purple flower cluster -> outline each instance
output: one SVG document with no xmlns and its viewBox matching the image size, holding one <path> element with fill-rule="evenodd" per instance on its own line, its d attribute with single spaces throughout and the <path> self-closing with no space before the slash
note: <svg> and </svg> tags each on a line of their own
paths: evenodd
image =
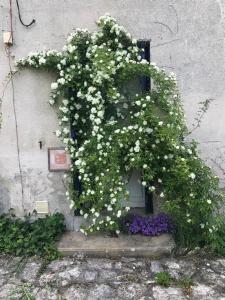
<svg viewBox="0 0 225 300">
<path fill-rule="evenodd" d="M 137 234 L 138 233 L 142 234 L 146 236 L 157 236 L 164 233 L 170 233 L 172 229 L 172 224 L 171 220 L 167 214 L 163 213 L 158 214 L 160 215 L 150 217 L 136 216 L 138 215 L 133 216 L 133 218 L 130 224 L 129 225 L 129 232 L 133 234 Z"/>
</svg>

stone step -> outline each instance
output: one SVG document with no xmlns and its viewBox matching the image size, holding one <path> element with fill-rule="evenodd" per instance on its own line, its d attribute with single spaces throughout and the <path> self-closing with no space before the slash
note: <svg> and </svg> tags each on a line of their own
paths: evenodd
<svg viewBox="0 0 225 300">
<path fill-rule="evenodd" d="M 122 234 L 117 237 L 111 237 L 98 234 L 94 234 L 86 236 L 79 232 L 70 231 L 66 232 L 58 244 L 58 250 L 65 256 L 78 255 L 82 255 L 92 257 L 119 257 L 123 256 L 138 257 L 142 257 L 157 258 L 170 255 L 175 245 L 174 241 L 171 235 L 165 234 L 155 237 L 148 237 L 140 235 L 124 235 Z"/>
</svg>

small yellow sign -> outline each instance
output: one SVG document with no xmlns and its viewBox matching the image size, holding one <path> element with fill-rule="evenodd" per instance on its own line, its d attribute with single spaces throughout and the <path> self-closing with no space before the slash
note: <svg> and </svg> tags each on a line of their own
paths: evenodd
<svg viewBox="0 0 225 300">
<path fill-rule="evenodd" d="M 48 214 L 49 212 L 49 210 L 48 201 L 36 201 L 36 210 L 38 214 Z"/>
</svg>

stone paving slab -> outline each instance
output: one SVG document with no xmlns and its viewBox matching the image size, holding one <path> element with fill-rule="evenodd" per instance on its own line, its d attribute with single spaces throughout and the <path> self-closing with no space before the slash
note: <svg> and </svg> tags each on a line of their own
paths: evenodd
<svg viewBox="0 0 225 300">
<path fill-rule="evenodd" d="M 132 256 L 139 257 L 149 257 L 154 258 L 158 257 L 167 256 L 171 254 L 173 249 L 175 245 L 172 236 L 168 234 L 164 234 L 160 236 L 156 237 L 147 237 L 140 235 L 119 235 L 119 237 L 113 237 L 98 235 L 92 235 L 86 236 L 79 232 L 70 231 L 66 233 L 61 240 L 58 245 L 58 249 L 63 255 L 68 256 L 66 255 L 82 254 L 86 256 L 103 257 L 119 257 L 124 256 L 128 257 Z"/>
<path fill-rule="evenodd" d="M 83 300 L 98 300 L 127 300 L 131 299 L 138 300 L 225 300 L 225 259 L 221 258 L 211 260 L 204 258 L 192 256 L 188 256 L 180 258 L 164 258 L 157 260 L 146 258 L 125 257 L 109 259 L 110 258 L 86 258 L 81 256 L 69 257 L 65 257 L 54 261 L 47 265 L 45 264 L 44 260 L 33 258 L 27 260 L 14 257 L 0 256 L 0 300 Z M 174 277 L 178 279 L 189 277 L 194 284 L 188 289 L 173 283 L 168 287 L 163 287 L 156 283 L 156 274 L 163 271 L 167 271 Z"/>
</svg>

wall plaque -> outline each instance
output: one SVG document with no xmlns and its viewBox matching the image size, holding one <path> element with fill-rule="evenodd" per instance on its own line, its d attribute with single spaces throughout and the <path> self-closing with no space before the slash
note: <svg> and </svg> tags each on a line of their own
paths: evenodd
<svg viewBox="0 0 225 300">
<path fill-rule="evenodd" d="M 70 159 L 69 155 L 65 150 L 64 148 L 49 148 L 48 151 L 48 167 L 50 172 L 64 171 L 68 171 L 70 167 Z"/>
</svg>

